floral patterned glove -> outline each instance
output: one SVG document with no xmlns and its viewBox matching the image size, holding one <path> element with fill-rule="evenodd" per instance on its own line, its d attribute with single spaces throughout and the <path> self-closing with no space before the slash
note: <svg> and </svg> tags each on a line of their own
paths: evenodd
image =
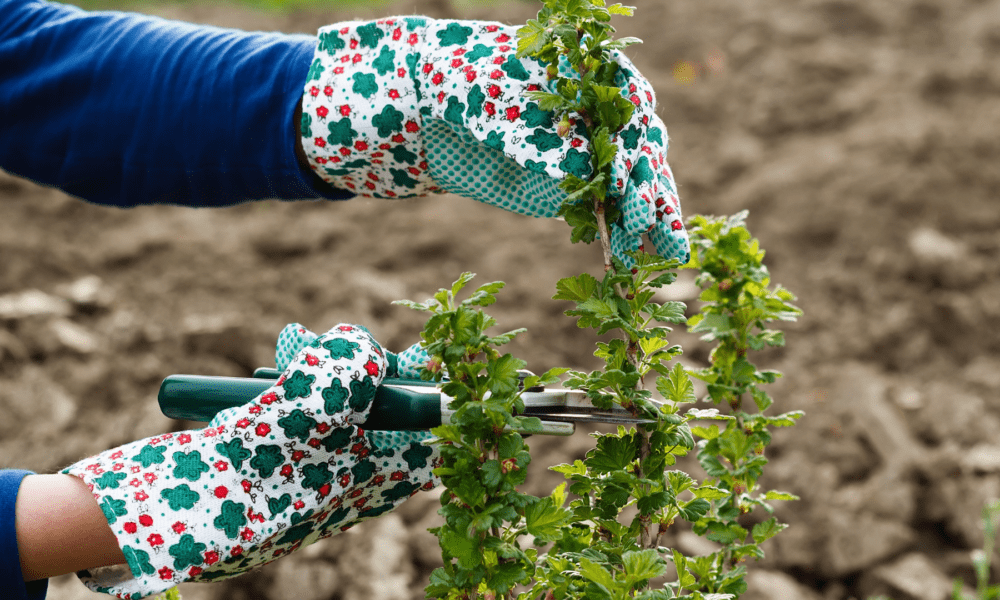
<svg viewBox="0 0 1000 600">
<path fill-rule="evenodd" d="M 375 391 L 389 369 L 390 358 L 363 327 L 342 324 L 317 337 L 296 324 L 285 329 L 277 354 L 283 373 L 273 386 L 248 404 L 221 412 L 205 429 L 162 435 L 128 444 L 74 464 L 63 471 L 81 478 L 94 494 L 129 564 L 80 572 L 80 577 L 90 589 L 133 600 L 166 590 L 184 581 L 209 581 L 231 577 L 389 511 L 420 489 L 430 489 L 437 483 L 431 472 L 438 460 L 435 449 L 420 443 L 422 434 L 380 440 L 356 426 L 366 419 Z"/>
<path fill-rule="evenodd" d="M 544 66 L 533 59 L 516 59 L 516 27 L 491 22 L 436 20 L 420 17 L 402 17 L 369 22 L 349 22 L 322 27 L 303 95 L 301 129 L 305 151 L 318 175 L 336 187 L 375 197 L 408 197 L 446 190 L 524 215 L 554 217 L 565 197 L 557 184 L 569 173 L 585 179 L 591 171 L 586 128 L 581 122 L 561 137 L 551 112 L 542 111 L 526 94 L 549 85 Z M 687 261 L 689 248 L 673 177 L 666 162 L 667 138 L 663 123 L 656 115 L 652 88 L 623 54 L 615 52 L 622 92 L 637 106 L 629 123 L 614 138 L 618 148 L 610 193 L 622 209 L 624 218 L 611 231 L 612 248 L 619 257 L 641 246 L 641 234 L 647 234 L 659 255 Z"/>
</svg>

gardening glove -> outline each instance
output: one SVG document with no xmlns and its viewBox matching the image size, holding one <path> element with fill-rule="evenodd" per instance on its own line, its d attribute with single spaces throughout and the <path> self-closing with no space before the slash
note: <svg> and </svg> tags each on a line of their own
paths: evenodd
<svg viewBox="0 0 1000 600">
<path fill-rule="evenodd" d="M 205 429 L 165 434 L 121 446 L 75 464 L 62 471 L 80 477 L 95 496 L 127 560 L 127 564 L 81 572 L 79 577 L 93 590 L 133 600 L 166 590 L 182 582 L 224 580 L 389 511 L 420 489 L 430 489 L 437 483 L 431 471 L 439 460 L 433 448 L 401 436 L 376 443 L 357 424 L 366 420 L 376 389 L 390 368 L 387 355 L 364 328 L 340 324 L 321 336 L 309 335 L 302 326 L 292 326 L 296 334 L 285 334 L 278 351 L 278 367 L 284 372 L 274 385 L 248 404 L 220 412 Z M 282 353 L 281 346 L 295 350 Z"/>
<path fill-rule="evenodd" d="M 569 173 L 585 179 L 591 174 L 588 134 L 581 120 L 561 137 L 551 112 L 543 111 L 526 94 L 549 87 L 545 66 L 533 59 L 516 59 L 516 27 L 491 22 L 440 20 L 418 17 L 401 17 L 369 22 L 347 22 L 320 28 L 318 44 L 303 94 L 301 131 L 306 155 L 318 175 L 333 186 L 376 197 L 412 197 L 445 190 L 521 214 L 542 217 L 555 216 L 566 196 L 557 186 Z M 656 116 L 653 89 L 623 53 L 613 52 L 622 93 L 637 106 L 630 121 L 612 139 L 618 147 L 608 194 L 622 208 L 622 219 L 611 226 L 610 239 L 614 254 L 630 262 L 624 252 L 639 250 L 645 233 L 660 256 L 688 261 L 689 248 L 673 177 L 666 162 L 667 138 L 663 122 Z"/>
</svg>

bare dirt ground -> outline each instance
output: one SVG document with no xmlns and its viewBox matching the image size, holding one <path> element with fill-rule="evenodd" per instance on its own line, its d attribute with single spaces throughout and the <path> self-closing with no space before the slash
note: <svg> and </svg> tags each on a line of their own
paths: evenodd
<svg viewBox="0 0 1000 600">
<path fill-rule="evenodd" d="M 778 511 L 792 526 L 767 546 L 767 559 L 750 567 L 752 598 L 863 598 L 883 592 L 897 599 L 945 599 L 954 576 L 973 580 L 968 552 L 980 544 L 979 508 L 1000 492 L 1000 145 L 1000 0 L 638 0 L 638 19 L 621 21 L 621 33 L 647 40 L 631 54 L 653 84 L 671 136 L 670 156 L 686 214 L 726 214 L 749 208 L 751 228 L 765 248 L 774 279 L 796 292 L 807 317 L 787 328 L 788 348 L 763 360 L 788 375 L 773 391 L 780 410 L 805 409 L 802 424 L 777 434 L 766 484 L 803 496 Z M 297 321 L 317 330 L 341 321 L 365 323 L 391 349 L 413 343 L 422 317 L 388 303 L 397 298 L 422 299 L 466 270 L 509 284 L 494 312 L 504 326 L 530 329 L 513 347 L 536 371 L 558 365 L 591 368 L 593 341 L 550 299 L 558 277 L 599 269 L 599 249 L 570 245 L 564 223 L 526 219 L 452 196 L 406 201 L 260 203 L 219 210 L 147 207 L 125 211 L 94 206 L 0 174 L 0 464 L 48 472 L 120 442 L 193 425 L 159 416 L 154 397 L 161 378 L 172 373 L 242 375 L 271 362 L 273 338 L 285 323 Z M 437 520 L 434 496 L 425 493 L 391 514 L 233 582 L 182 587 L 187 600 L 316 600 L 420 597 L 428 574 L 439 561 L 435 541 L 423 531 Z M 521 22 L 535 14 L 535 3 L 474 4 L 431 0 L 277 16 L 227 5 L 155 6 L 147 11 L 174 18 L 243 28 L 305 32 L 338 20 L 412 13 Z M 534 492 L 546 492 L 558 481 L 543 469 L 585 452 L 589 439 L 581 432 L 569 440 L 534 439 Z M 93 597 L 69 576 L 52 582 L 51 600 Z M 707 550 L 699 539 L 679 530 L 667 542 L 694 553 Z M 705 347 L 678 333 L 692 364 L 705 359 Z M 691 300 L 689 286 L 673 293 Z"/>
</svg>

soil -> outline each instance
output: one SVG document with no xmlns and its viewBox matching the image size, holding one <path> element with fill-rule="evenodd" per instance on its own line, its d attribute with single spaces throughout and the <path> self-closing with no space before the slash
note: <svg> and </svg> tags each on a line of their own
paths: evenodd
<svg viewBox="0 0 1000 600">
<path fill-rule="evenodd" d="M 789 347 L 763 355 L 759 362 L 788 374 L 772 389 L 779 410 L 806 410 L 800 425 L 776 434 L 765 484 L 801 495 L 777 511 L 791 527 L 765 546 L 768 558 L 750 566 L 753 598 L 945 598 L 955 576 L 973 582 L 969 551 L 982 544 L 979 510 L 1000 492 L 1000 304 L 1000 0 L 636 0 L 638 18 L 621 20 L 620 33 L 645 39 L 630 55 L 654 86 L 671 138 L 670 158 L 686 214 L 730 214 L 748 208 L 750 228 L 765 248 L 772 277 L 795 292 L 806 317 L 785 327 Z M 317 331 L 342 321 L 366 324 L 388 348 L 402 349 L 414 341 L 423 318 L 390 301 L 425 298 L 467 270 L 508 284 L 493 312 L 505 328 L 528 327 L 511 349 L 538 372 L 554 366 L 594 367 L 592 335 L 561 315 L 566 306 L 551 300 L 557 278 L 600 269 L 600 248 L 570 244 L 566 224 L 521 217 L 450 195 L 404 201 L 264 202 L 210 211 L 158 205 L 124 210 L 94 206 L 0 172 L 0 411 L 0 466 L 49 471 L 119 443 L 196 424 L 173 422 L 159 414 L 154 395 L 162 378 L 174 372 L 242 376 L 270 363 L 275 334 L 296 320 Z M 422 530 L 437 523 L 433 494 L 422 494 L 394 513 L 232 582 L 181 588 L 187 600 L 417 598 L 439 558 L 433 538 Z M 536 3 L 423 1 L 277 14 L 220 4 L 143 5 L 138 9 L 172 18 L 243 28 L 311 33 L 326 22 L 400 14 L 524 21 L 537 11 Z M 580 431 L 572 439 L 531 439 L 535 463 L 530 492 L 545 493 L 559 481 L 544 467 L 581 456 L 591 440 Z M 72 576 L 53 581 L 50 600 L 91 597 Z M 696 554 L 708 548 L 680 527 L 665 542 Z M 706 345 L 679 331 L 689 365 L 706 360 Z M 690 279 L 668 292 L 678 299 L 693 300 Z"/>
</svg>

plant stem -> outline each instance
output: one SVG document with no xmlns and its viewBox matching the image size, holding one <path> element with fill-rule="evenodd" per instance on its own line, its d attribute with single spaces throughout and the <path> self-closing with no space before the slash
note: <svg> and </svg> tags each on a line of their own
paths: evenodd
<svg viewBox="0 0 1000 600">
<path fill-rule="evenodd" d="M 641 466 L 650 454 L 649 434 L 644 426 L 636 426 L 636 432 L 640 436 L 639 465 L 637 471 L 637 475 L 640 479 L 645 477 Z M 655 548 L 657 544 L 651 544 L 651 516 L 647 515 L 646 516 L 640 515 L 640 527 L 639 546 L 644 549 L 649 548 Z M 647 483 L 644 487 L 649 491 L 649 486 Z M 657 535 L 657 541 L 659 536 Z"/>
<path fill-rule="evenodd" d="M 594 198 L 595 214 L 603 253 L 604 267 L 605 273 L 612 268 L 610 241 L 607 224 L 605 218 L 605 213 L 604 204 L 600 199 L 595 196 Z"/>
</svg>

